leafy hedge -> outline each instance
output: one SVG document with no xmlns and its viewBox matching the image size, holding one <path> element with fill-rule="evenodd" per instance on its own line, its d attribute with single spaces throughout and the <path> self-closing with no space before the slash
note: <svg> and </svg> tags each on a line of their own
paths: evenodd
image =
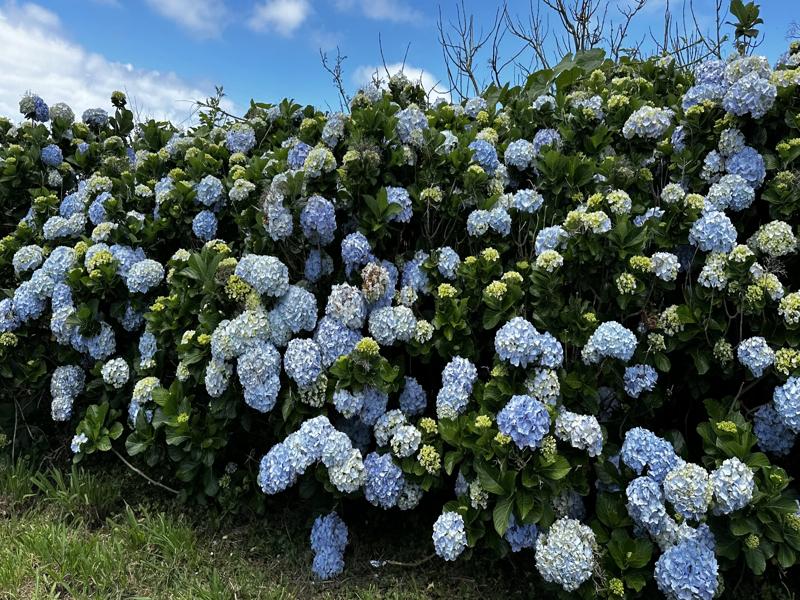
<svg viewBox="0 0 800 600">
<path fill-rule="evenodd" d="M 7 443 L 22 447 L 44 437 L 59 442 L 68 428 L 75 462 L 99 452 L 115 452 L 187 498 L 264 509 L 264 497 L 295 487 L 325 513 L 333 507 L 367 502 L 385 509 L 435 511 L 432 538 L 436 553 L 449 561 L 480 546 L 499 553 L 526 552 L 548 586 L 588 597 L 646 597 L 657 588 L 669 598 L 711 598 L 748 572 L 782 577 L 796 563 L 800 540 L 793 443 L 800 426 L 800 275 L 797 232 L 800 209 L 800 48 L 793 46 L 774 71 L 764 58 L 739 56 L 683 70 L 667 59 L 609 61 L 593 50 L 531 75 L 524 86 L 491 89 L 462 105 L 427 102 L 424 89 L 398 74 L 385 87 L 367 86 L 354 97 L 349 114 L 326 114 L 308 105 L 252 103 L 243 120 L 209 107 L 186 132 L 164 122 L 135 123 L 123 93 L 112 94 L 113 116 L 93 108 L 77 123 L 70 108 L 29 94 L 19 103 L 24 122 L 0 121 L 0 199 L 5 237 L 0 242 L 0 424 Z M 315 572 L 326 579 L 342 571 L 348 528 L 334 512 L 316 520 L 311 536 Z"/>
</svg>

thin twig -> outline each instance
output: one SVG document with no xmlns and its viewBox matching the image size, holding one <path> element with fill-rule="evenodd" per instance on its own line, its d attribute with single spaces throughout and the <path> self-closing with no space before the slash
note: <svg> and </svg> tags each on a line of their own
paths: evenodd
<svg viewBox="0 0 800 600">
<path fill-rule="evenodd" d="M 177 496 L 179 493 L 178 491 L 166 485 L 154 480 L 147 475 L 142 471 L 127 461 L 116 449 L 112 448 L 113 453 L 130 469 L 134 472 L 142 477 L 149 482 Z"/>
</svg>

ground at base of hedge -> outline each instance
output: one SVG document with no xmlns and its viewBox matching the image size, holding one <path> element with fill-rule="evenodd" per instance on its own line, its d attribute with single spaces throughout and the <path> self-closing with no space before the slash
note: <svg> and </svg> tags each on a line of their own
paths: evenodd
<svg viewBox="0 0 800 600">
<path fill-rule="evenodd" d="M 287 599 L 291 598 L 356 599 L 532 598 L 536 579 L 531 555 L 529 573 L 516 573 L 489 561 L 461 561 L 450 565 L 434 557 L 418 565 L 372 567 L 371 560 L 396 560 L 412 564 L 431 554 L 427 536 L 406 534 L 402 538 L 352 526 L 344 574 L 332 582 L 318 582 L 310 572 L 309 521 L 290 509 L 245 523 L 215 522 L 214 510 L 181 506 L 160 496 L 147 483 L 126 471 L 68 469 L 33 469 L 24 461 L 11 465 L 0 458 L 0 600 L 96 598 L 109 599 Z"/>
</svg>

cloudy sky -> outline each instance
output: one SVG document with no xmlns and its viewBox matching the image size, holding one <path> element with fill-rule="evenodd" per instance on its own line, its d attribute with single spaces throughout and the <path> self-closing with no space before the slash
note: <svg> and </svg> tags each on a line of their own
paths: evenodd
<svg viewBox="0 0 800 600">
<path fill-rule="evenodd" d="M 211 94 L 215 85 L 224 85 L 229 109 L 243 113 L 251 98 L 266 102 L 292 96 L 297 102 L 337 107 L 336 92 L 320 63 L 319 52 L 340 49 L 346 57 L 344 82 L 352 91 L 367 80 L 381 62 L 379 36 L 389 68 L 398 70 L 405 60 L 406 73 L 432 88 L 446 76 L 435 28 L 440 8 L 446 21 L 454 17 L 457 0 L 291 0 L 42 0 L 35 2 L 0 0 L 0 114 L 16 117 L 19 96 L 31 89 L 50 103 L 65 101 L 78 111 L 95 106 L 108 107 L 110 91 L 124 89 L 142 116 L 166 117 L 181 122 L 191 113 L 192 101 Z M 790 20 L 800 20 L 797 0 L 763 0 L 765 40 L 759 51 L 774 59 L 786 46 L 785 34 Z M 634 36 L 645 36 L 649 28 L 659 29 L 666 0 L 651 0 L 632 29 Z M 498 3 L 483 0 L 464 0 L 467 9 L 479 23 L 490 23 Z M 711 0 L 693 0 L 701 20 L 710 19 Z M 529 0 L 512 0 L 508 4 L 515 15 L 529 12 Z M 685 0 L 671 0 L 674 7 Z"/>
</svg>

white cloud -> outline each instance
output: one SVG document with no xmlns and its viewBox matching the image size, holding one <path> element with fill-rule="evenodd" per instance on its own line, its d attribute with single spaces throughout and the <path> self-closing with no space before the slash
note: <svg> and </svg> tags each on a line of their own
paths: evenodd
<svg viewBox="0 0 800 600">
<path fill-rule="evenodd" d="M 228 11 L 224 0 L 145 0 L 149 6 L 164 17 L 176 23 L 180 26 L 201 37 L 218 37 L 227 22 Z"/>
<path fill-rule="evenodd" d="M 362 86 L 377 79 L 385 86 L 387 75 L 387 69 L 390 76 L 402 71 L 411 81 L 420 83 L 428 93 L 428 100 L 433 100 L 440 97 L 450 102 L 451 96 L 439 79 L 428 71 L 408 64 L 394 63 L 383 66 L 364 65 L 357 68 L 354 73 L 353 78 L 357 84 Z"/>
<path fill-rule="evenodd" d="M 65 38 L 57 15 L 38 5 L 8 2 L 0 8 L 0 47 L 13 48 L 14 52 L 0 52 L 0 114 L 19 119 L 18 103 L 21 96 L 29 90 L 41 95 L 48 103 L 67 102 L 78 116 L 86 109 L 92 107 L 110 108 L 110 93 L 118 89 L 127 93 L 131 106 L 137 108 L 141 117 L 167 118 L 177 123 L 185 121 L 191 115 L 192 101 L 205 98 L 211 92 L 211 86 L 204 90 L 183 80 L 175 74 L 137 68 L 133 65 L 110 61 L 102 55 L 90 52 L 78 44 Z M 233 110 L 231 103 L 227 103 L 227 110 Z"/>
<path fill-rule="evenodd" d="M 342 10 L 350 10 L 357 8 L 368 18 L 375 20 L 409 23 L 420 22 L 423 18 L 423 14 L 402 0 L 335 0 L 336 7 Z"/>
<path fill-rule="evenodd" d="M 267 0 L 255 6 L 248 24 L 254 31 L 272 30 L 283 36 L 291 36 L 298 27 L 310 16 L 312 9 L 309 0 Z"/>
</svg>

